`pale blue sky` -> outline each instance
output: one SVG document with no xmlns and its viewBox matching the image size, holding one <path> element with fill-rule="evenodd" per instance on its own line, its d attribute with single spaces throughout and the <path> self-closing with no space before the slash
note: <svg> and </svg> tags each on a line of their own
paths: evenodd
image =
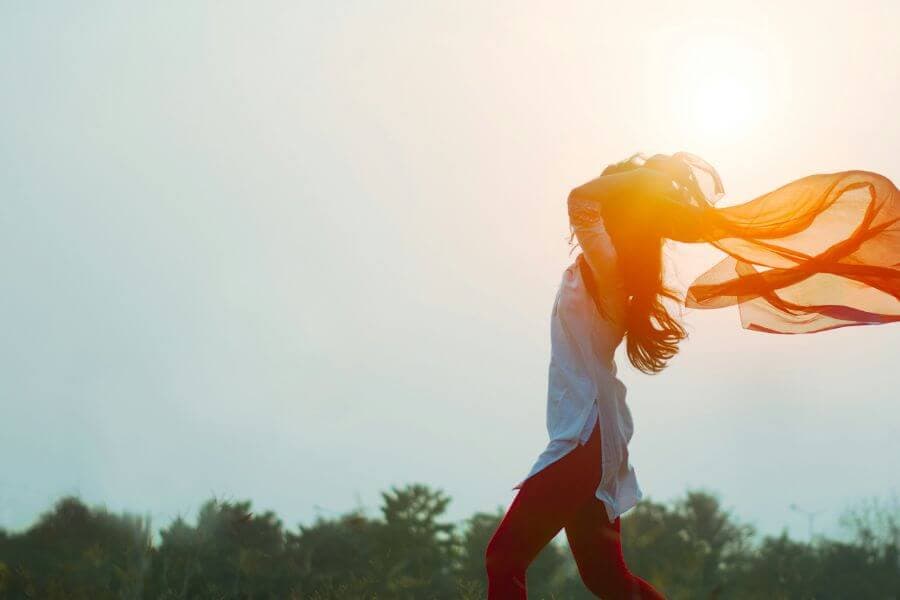
<svg viewBox="0 0 900 600">
<path fill-rule="evenodd" d="M 3 335 L 0 344 L 0 454 L 0 527 L 22 527 L 63 493 L 151 515 L 160 526 L 212 496 L 248 499 L 296 524 L 362 506 L 375 510 L 380 489 L 417 480 L 441 487 L 453 496 L 452 518 L 506 504 L 543 446 L 549 314 L 560 272 L 570 261 L 564 203 L 567 190 L 632 152 L 694 151 L 719 167 L 732 203 L 812 172 L 863 167 L 900 181 L 900 37 L 900 4 L 893 2 L 557 2 L 134 2 L 21 2 L 0 4 L 0 264 Z M 692 336 L 665 374 L 647 378 L 619 361 L 636 425 L 631 457 L 646 495 L 664 501 L 696 486 L 715 491 L 738 516 L 768 532 L 806 533 L 806 520 L 788 508 L 791 503 L 822 512 L 816 527 L 834 534 L 841 509 L 867 498 L 900 492 L 900 415 L 897 364 L 900 327 L 857 328 L 795 338 L 741 331 L 735 311 L 687 314 Z M 672 247 L 676 281 L 684 284 L 716 258 L 707 248 Z"/>
</svg>

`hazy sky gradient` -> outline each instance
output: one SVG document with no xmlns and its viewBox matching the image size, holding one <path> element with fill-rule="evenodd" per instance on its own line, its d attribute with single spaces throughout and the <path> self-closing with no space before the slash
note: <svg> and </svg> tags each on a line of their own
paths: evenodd
<svg viewBox="0 0 900 600">
<path fill-rule="evenodd" d="M 570 261 L 564 200 L 569 189 L 632 152 L 695 151 L 720 169 L 730 202 L 743 201 L 808 173 L 863 167 L 900 181 L 900 3 L 886 2 L 495 2 L 4 2 L 0 8 L 0 264 L 3 335 L 0 344 L 0 455 L 0 527 L 23 527 L 61 494 L 78 493 L 87 501 L 151 514 L 157 526 L 194 511 L 207 497 L 248 498 L 291 524 L 379 503 L 378 491 L 417 480 L 441 487 L 453 496 L 452 518 L 506 504 L 543 447 L 550 308 L 562 270 Z M 832 533 L 845 506 L 900 491 L 899 327 L 856 328 L 809 336 L 770 336 L 742 331 L 735 310 L 687 314 L 691 337 L 668 371 L 651 379 L 618 360 L 636 425 L 631 457 L 646 495 L 662 501 L 699 486 L 719 493 L 725 505 L 766 532 L 806 533 L 806 519 L 788 509 L 791 503 L 822 512 L 816 529 Z M 709 248 L 672 246 L 673 278 L 684 285 L 717 257 Z"/>
</svg>

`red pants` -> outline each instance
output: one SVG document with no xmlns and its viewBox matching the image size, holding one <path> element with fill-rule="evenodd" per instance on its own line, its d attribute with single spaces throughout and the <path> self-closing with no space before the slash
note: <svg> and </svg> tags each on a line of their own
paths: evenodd
<svg viewBox="0 0 900 600">
<path fill-rule="evenodd" d="M 526 569 L 543 547 L 549 543 L 563 527 L 583 582 L 592 593 L 603 599 L 664 599 L 647 582 L 631 574 L 625 563 L 620 541 L 620 518 L 610 524 L 605 505 L 593 495 L 599 484 L 601 469 L 600 432 L 596 426 L 587 444 L 579 446 L 525 481 L 490 541 L 486 555 L 489 600 L 526 600 Z"/>
</svg>

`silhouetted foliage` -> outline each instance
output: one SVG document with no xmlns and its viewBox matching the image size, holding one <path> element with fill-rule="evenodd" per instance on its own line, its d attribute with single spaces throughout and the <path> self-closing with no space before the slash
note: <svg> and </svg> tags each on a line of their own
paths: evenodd
<svg viewBox="0 0 900 600">
<path fill-rule="evenodd" d="M 249 501 L 236 503 L 209 501 L 200 510 L 196 526 L 192 527 L 180 518 L 160 532 L 161 542 L 153 557 L 152 575 L 147 586 L 149 598 L 242 598 L 253 599 L 284 598 L 289 596 L 293 570 L 289 567 L 285 550 L 285 537 L 281 522 L 270 511 L 259 515 L 251 513 Z"/>
<path fill-rule="evenodd" d="M 147 519 L 89 508 L 75 498 L 64 498 L 23 533 L 0 532 L 0 599 L 130 599 L 267 600 L 271 599 L 362 600 L 476 599 L 485 597 L 484 551 L 504 511 L 477 513 L 459 525 L 444 520 L 450 499 L 441 491 L 418 484 L 383 492 L 380 515 L 371 517 L 359 511 L 288 530 L 272 512 L 254 513 L 249 502 L 209 501 L 201 507 L 194 525 L 180 518 L 161 529 L 155 545 Z M 630 567 L 673 599 L 900 599 L 900 508 L 868 503 L 844 516 L 844 524 L 855 537 L 849 542 L 817 538 L 811 543 L 792 540 L 786 534 L 757 540 L 752 528 L 737 522 L 710 493 L 693 491 L 670 505 L 644 500 L 622 520 L 623 544 Z M 581 583 L 570 554 L 562 544 L 549 544 L 528 570 L 530 598 L 591 599 Z"/>
<path fill-rule="evenodd" d="M 0 589 L 7 598 L 75 599 L 94 600 L 127 598 L 134 599 L 141 598 L 151 560 L 151 535 L 148 523 L 143 519 L 129 515 L 116 516 L 101 509 L 90 510 L 77 499 L 68 497 L 58 501 L 53 510 L 41 516 L 36 524 L 22 534 L 0 536 Z"/>
<path fill-rule="evenodd" d="M 749 555 L 749 542 L 753 534 L 752 528 L 735 523 L 729 514 L 722 510 L 717 499 L 708 493 L 692 491 L 671 507 L 649 501 L 640 502 L 622 521 L 623 548 L 630 568 L 673 597 L 714 597 L 725 592 L 730 579 Z"/>
</svg>

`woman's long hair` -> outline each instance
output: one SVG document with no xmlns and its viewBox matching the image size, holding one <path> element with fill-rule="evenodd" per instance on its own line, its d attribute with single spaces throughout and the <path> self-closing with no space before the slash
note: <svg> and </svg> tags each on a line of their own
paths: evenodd
<svg viewBox="0 0 900 600">
<path fill-rule="evenodd" d="M 648 374 L 656 374 L 663 370 L 669 360 L 677 354 L 680 342 L 688 336 L 678 319 L 669 312 L 663 303 L 664 297 L 679 303 L 681 299 L 676 292 L 665 286 L 663 279 L 663 247 L 665 239 L 656 227 L 647 226 L 653 221 L 653 214 L 640 214 L 642 207 L 636 204 L 638 200 L 625 199 L 602 209 L 608 232 L 617 252 L 628 300 L 625 312 L 625 328 L 627 355 L 631 363 L 638 369 Z M 643 160 L 637 161 L 636 156 L 605 168 L 603 175 L 623 172 L 642 166 Z"/>
</svg>

